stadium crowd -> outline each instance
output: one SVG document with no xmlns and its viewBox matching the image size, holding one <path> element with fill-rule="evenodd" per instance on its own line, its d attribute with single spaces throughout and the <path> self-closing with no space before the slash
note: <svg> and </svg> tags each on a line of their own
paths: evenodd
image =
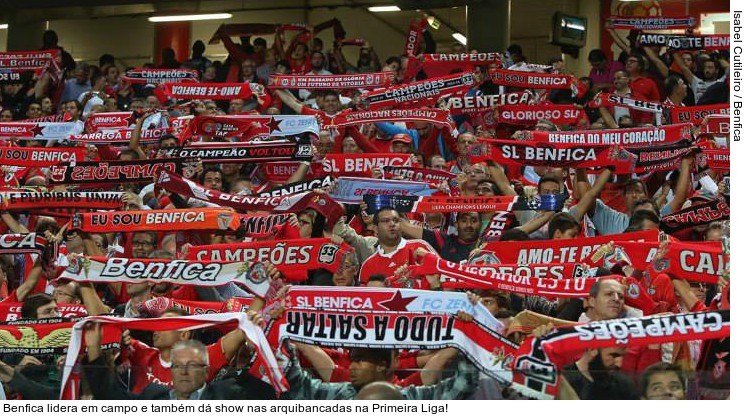
<svg viewBox="0 0 744 418">
<path fill-rule="evenodd" d="M 412 22 L 405 54 L 381 58 L 365 39 L 347 39 L 340 21 L 313 28 L 288 24 L 258 29 L 251 25 L 221 25 L 215 34 L 230 55 L 223 63 L 206 58 L 204 41 L 194 41 L 190 60 L 178 62 L 172 49 L 142 68 L 124 68 L 114 55 L 104 54 L 95 65 L 73 60 L 49 30 L 39 51 L 0 53 L 3 77 L 1 110 L 0 337 L 0 378 L 7 399 L 606 399 L 726 399 L 729 391 L 728 302 L 728 49 L 677 49 L 652 44 L 641 31 L 610 23 L 606 29 L 622 54 L 596 49 L 582 53 L 592 66 L 589 74 L 570 74 L 561 58 L 535 64 L 517 43 L 493 54 L 436 44 L 424 22 Z M 9 55 L 37 60 L 44 65 L 6 64 Z M 335 43 L 326 46 L 316 34 L 333 28 Z"/>
</svg>

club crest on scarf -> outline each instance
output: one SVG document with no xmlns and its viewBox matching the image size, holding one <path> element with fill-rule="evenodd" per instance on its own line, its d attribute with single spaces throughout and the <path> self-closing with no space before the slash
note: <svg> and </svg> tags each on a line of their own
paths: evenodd
<svg viewBox="0 0 744 418">
<path fill-rule="evenodd" d="M 329 264 L 329 265 L 334 263 L 338 252 L 340 247 L 334 244 L 325 244 L 321 247 L 318 258 L 318 262 L 325 264 Z"/>
</svg>

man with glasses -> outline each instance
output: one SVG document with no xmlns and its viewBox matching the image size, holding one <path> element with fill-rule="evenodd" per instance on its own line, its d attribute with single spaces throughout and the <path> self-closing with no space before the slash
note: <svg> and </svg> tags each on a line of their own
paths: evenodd
<svg viewBox="0 0 744 418">
<path fill-rule="evenodd" d="M 400 214 L 394 209 L 387 207 L 379 210 L 373 217 L 373 224 L 377 226 L 378 236 L 377 251 L 364 261 L 360 269 L 360 281 L 365 286 L 370 276 L 376 274 L 382 274 L 388 277 L 393 275 L 398 268 L 407 264 L 414 264 L 413 255 L 416 249 L 421 248 L 429 252 L 436 252 L 429 244 L 421 240 L 407 240 L 402 237 Z M 405 282 L 403 287 L 421 287 L 422 283 Z"/>
<path fill-rule="evenodd" d="M 275 392 L 269 385 L 258 380 L 247 373 L 242 373 L 239 379 L 226 379 L 208 383 L 211 372 L 215 368 L 210 360 L 209 348 L 199 341 L 187 339 L 174 343 L 171 349 L 171 361 L 168 368 L 170 375 L 170 384 L 166 385 L 156 382 L 147 384 L 140 393 L 129 392 L 111 378 L 112 371 L 105 363 L 100 345 L 101 337 L 100 324 L 94 324 L 85 332 L 85 339 L 88 350 L 87 358 L 83 369 L 89 382 L 97 382 L 91 385 L 91 389 L 96 399 L 121 399 L 188 400 L 241 399 L 275 399 Z M 242 336 L 242 331 L 234 330 L 238 333 Z"/>
<path fill-rule="evenodd" d="M 157 249 L 157 236 L 155 232 L 149 231 L 142 232 L 135 232 L 132 236 L 132 258 L 149 258 L 149 254 Z"/>
</svg>

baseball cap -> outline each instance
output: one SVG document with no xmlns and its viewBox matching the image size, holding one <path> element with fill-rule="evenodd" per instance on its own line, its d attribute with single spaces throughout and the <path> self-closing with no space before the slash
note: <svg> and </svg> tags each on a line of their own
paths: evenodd
<svg viewBox="0 0 744 418">
<path fill-rule="evenodd" d="M 408 134 L 401 133 L 394 135 L 392 138 L 392 142 L 403 142 L 408 144 L 412 144 L 412 140 Z"/>
</svg>

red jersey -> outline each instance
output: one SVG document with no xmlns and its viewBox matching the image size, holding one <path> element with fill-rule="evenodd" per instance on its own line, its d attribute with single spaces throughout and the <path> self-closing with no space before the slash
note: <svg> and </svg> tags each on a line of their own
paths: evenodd
<svg viewBox="0 0 744 418">
<path fill-rule="evenodd" d="M 171 387 L 173 384 L 172 380 L 171 361 L 165 361 L 161 358 L 159 349 L 147 345 L 137 340 L 131 339 L 130 351 L 124 350 L 127 354 L 131 364 L 133 384 L 132 392 L 137 393 L 141 393 L 148 384 L 153 383 Z M 222 367 L 227 365 L 228 361 L 223 354 L 220 340 L 217 343 L 207 346 L 207 350 L 209 359 L 209 373 L 206 381 L 211 380 Z"/>
<path fill-rule="evenodd" d="M 338 113 L 335 115 L 330 115 L 323 111 L 311 108 L 307 106 L 303 106 L 300 115 L 310 115 L 318 117 L 320 120 L 321 125 L 332 125 L 332 120 Z M 338 142 L 342 141 L 346 134 L 346 128 L 329 128 L 330 135 L 332 140 L 336 141 L 336 138 L 339 138 Z"/>
<path fill-rule="evenodd" d="M 362 284 L 366 284 L 370 276 L 380 274 L 388 277 L 393 275 L 397 268 L 406 264 L 414 264 L 414 251 L 418 248 L 422 248 L 433 253 L 437 253 L 428 243 L 422 240 L 407 240 L 402 238 L 395 251 L 385 254 L 383 248 L 380 246 L 377 251 L 362 263 L 359 276 Z"/>
</svg>

